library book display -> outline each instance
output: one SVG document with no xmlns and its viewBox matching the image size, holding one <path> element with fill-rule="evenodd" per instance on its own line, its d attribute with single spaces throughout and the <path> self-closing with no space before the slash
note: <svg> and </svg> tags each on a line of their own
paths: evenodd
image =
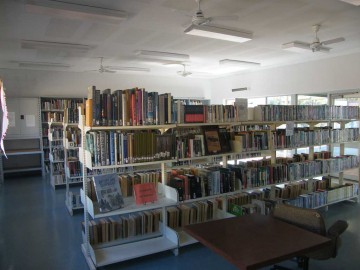
<svg viewBox="0 0 360 270">
<path fill-rule="evenodd" d="M 309 208 L 324 207 L 343 200 L 356 200 L 358 196 L 358 183 L 344 183 L 341 178 L 334 181 L 328 175 L 359 167 L 359 157 L 354 155 L 344 155 L 343 148 L 338 156 L 332 156 L 331 151 L 314 151 L 320 145 L 344 144 L 359 140 L 358 130 L 345 127 L 345 123 L 359 119 L 359 108 L 338 106 L 257 106 L 252 120 L 248 120 L 247 108 L 240 101 L 232 105 L 187 105 L 172 98 L 171 94 L 159 94 L 141 89 L 118 90 L 112 93 L 108 88 L 102 92 L 91 86 L 85 108 L 80 108 L 79 128 L 81 132 L 81 141 L 79 149 L 79 159 L 82 165 L 83 186 L 81 192 L 81 200 L 84 206 L 83 238 L 82 251 L 91 269 L 167 250 L 179 253 L 179 248 L 199 241 L 184 229 L 187 225 L 215 220 L 225 223 L 227 218 L 259 211 L 264 214 L 270 212 L 266 200 L 280 200 L 286 203 Z M 284 258 L 325 243 L 320 241 L 305 243 L 288 253 L 275 255 Z M 153 201 L 140 203 L 138 191 L 150 185 L 154 186 L 155 194 L 148 190 Z M 277 157 L 278 150 L 302 148 L 308 148 L 308 153 L 295 154 L 291 157 Z M 251 223 L 270 222 L 271 226 L 288 227 L 265 217 L 253 217 Z M 245 265 L 257 264 L 249 259 L 244 259 Z M 334 129 L 332 123 L 340 123 L 340 128 Z M 277 258 L 263 258 L 266 263 Z M 252 157 L 252 161 L 240 161 Z M 111 207 L 122 201 L 115 209 Z"/>
</svg>

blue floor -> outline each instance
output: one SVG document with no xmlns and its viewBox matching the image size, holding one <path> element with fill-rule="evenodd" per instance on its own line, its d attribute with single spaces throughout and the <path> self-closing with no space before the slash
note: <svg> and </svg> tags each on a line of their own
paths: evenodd
<svg viewBox="0 0 360 270">
<path fill-rule="evenodd" d="M 64 204 L 65 196 L 65 189 L 54 191 L 47 180 L 37 177 L 5 179 L 5 184 L 0 189 L 0 270 L 22 270 L 26 269 L 49 270 L 84 270 L 89 269 L 80 248 L 81 242 L 81 228 L 80 224 L 84 217 L 81 213 L 70 216 Z M 117 269 L 128 270 L 138 269 L 145 270 L 155 269 L 159 270 L 210 269 L 232 270 L 237 269 L 221 257 L 199 244 L 181 248 L 179 255 L 175 256 L 169 251 L 100 268 L 106 270 L 113 270 Z M 345 219 L 351 224 L 343 236 L 343 245 L 337 258 L 325 261 L 310 261 L 310 270 L 333 270 L 337 269 L 352 270 L 360 270 L 360 204 L 345 202 L 329 207 L 329 211 L 324 213 L 328 225 L 336 219 Z M 282 264 L 296 268 L 294 263 L 288 262 Z"/>
</svg>

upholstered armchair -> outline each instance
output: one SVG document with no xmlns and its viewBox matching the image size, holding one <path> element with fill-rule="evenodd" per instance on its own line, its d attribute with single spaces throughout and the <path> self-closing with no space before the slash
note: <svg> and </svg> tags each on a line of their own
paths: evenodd
<svg viewBox="0 0 360 270">
<path fill-rule="evenodd" d="M 298 263 L 304 270 L 308 270 L 309 264 L 309 259 L 326 260 L 326 259 L 335 258 L 337 255 L 338 250 L 341 245 L 341 239 L 340 235 L 347 229 L 348 225 L 347 221 L 341 220 L 337 220 L 327 231 L 323 217 L 319 211 L 313 209 L 301 208 L 289 205 L 283 204 L 277 204 L 273 211 L 273 216 L 278 219 L 316 233 L 320 234 L 327 237 L 331 239 L 331 245 L 308 254 L 304 254 L 304 255 L 298 258 Z M 273 270 L 274 269 L 287 269 L 283 267 L 274 266 Z"/>
</svg>

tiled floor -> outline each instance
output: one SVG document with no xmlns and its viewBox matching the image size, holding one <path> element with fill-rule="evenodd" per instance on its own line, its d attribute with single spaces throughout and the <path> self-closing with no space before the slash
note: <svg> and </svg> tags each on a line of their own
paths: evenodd
<svg viewBox="0 0 360 270">
<path fill-rule="evenodd" d="M 0 270 L 23 270 L 27 269 L 46 270 L 84 270 L 89 269 L 80 249 L 81 239 L 81 229 L 80 224 L 83 219 L 83 213 L 76 214 L 72 217 L 68 213 L 64 203 L 65 197 L 65 190 L 61 189 L 54 192 L 47 181 L 39 177 L 6 179 L 4 185 L 0 190 Z M 100 268 L 105 270 L 116 269 L 130 270 L 139 269 L 143 270 L 154 269 L 158 270 L 193 269 L 212 270 L 210 269 L 232 270 L 237 269 L 225 260 L 200 244 L 182 248 L 178 256 L 174 256 L 171 252 L 165 252 Z M 336 219 L 345 219 L 351 224 L 343 236 L 343 245 L 337 258 L 325 261 L 310 261 L 310 270 L 333 270 L 337 269 L 352 270 L 360 270 L 360 205 L 356 203 L 345 202 L 329 207 L 328 211 L 324 213 L 328 226 Z M 285 264 L 295 268 L 295 265 L 286 261 Z"/>
</svg>

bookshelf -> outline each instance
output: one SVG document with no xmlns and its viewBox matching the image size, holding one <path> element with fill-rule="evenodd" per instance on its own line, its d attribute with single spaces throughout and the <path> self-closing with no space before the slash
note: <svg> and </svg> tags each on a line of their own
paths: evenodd
<svg viewBox="0 0 360 270">
<path fill-rule="evenodd" d="M 81 184 L 83 179 L 82 172 L 81 163 L 79 157 L 79 149 L 81 146 L 81 131 L 78 127 L 78 123 L 68 123 L 64 122 L 63 134 L 64 158 L 65 175 L 66 193 L 65 204 L 71 216 L 76 211 L 84 209 L 81 202 L 80 195 L 79 191 L 70 190 L 70 186 Z"/>
<path fill-rule="evenodd" d="M 85 127 L 85 115 L 80 115 L 79 126 L 82 132 L 82 146 L 79 150 L 80 154 L 80 160 L 83 165 L 83 187 L 81 191 L 81 200 L 84 205 L 84 216 L 83 235 L 84 241 L 81 248 L 91 270 L 102 266 L 168 250 L 178 253 L 178 234 L 172 229 L 167 226 L 166 207 L 176 205 L 178 196 L 175 189 L 158 182 L 157 194 L 158 198 L 156 202 L 144 205 L 137 205 L 133 196 L 124 198 L 124 208 L 109 212 L 100 212 L 96 199 L 89 197 L 89 177 L 93 174 L 111 171 L 125 171 L 129 168 L 132 173 L 134 168 L 145 169 L 162 168 L 161 173 L 157 174 L 160 179 L 164 178 L 164 163 L 173 161 L 171 156 L 164 156 L 150 159 L 150 153 L 154 158 L 155 149 L 147 147 L 143 142 L 154 142 L 156 137 L 160 138 L 167 130 L 175 125 L 122 126 L 107 126 Z M 129 235 L 123 235 L 114 241 L 95 244 L 92 236 L 95 223 L 112 218 L 127 221 L 139 216 L 148 217 L 142 220 L 141 226 L 147 227 L 149 220 L 158 220 L 158 225 L 151 230 L 133 235 L 129 231 Z M 96 152 L 103 148 L 96 149 L 96 138 L 105 136 L 111 140 L 115 132 L 118 136 L 117 145 L 134 140 L 134 144 L 130 147 L 135 152 L 127 154 L 118 150 L 115 160 L 111 157 L 109 162 L 105 159 L 99 160 L 103 156 L 96 157 Z M 148 153 L 147 159 L 142 160 L 137 158 L 136 152 L 144 150 L 143 154 Z M 95 142 L 94 146 L 90 146 L 89 142 Z M 141 144 L 140 149 L 136 146 Z"/>
<path fill-rule="evenodd" d="M 63 128 L 63 122 L 58 122 L 50 121 L 48 124 L 49 130 L 48 136 L 49 144 L 49 162 L 50 178 L 50 182 L 51 186 L 55 189 L 65 185 L 65 174 L 64 161 Z"/>
<path fill-rule="evenodd" d="M 318 144 L 331 143 L 330 137 L 346 137 L 353 136 L 353 140 L 358 140 L 356 131 L 336 131 L 315 127 L 322 123 L 349 121 L 359 117 L 358 109 L 349 112 L 340 108 L 322 106 L 313 108 L 308 107 L 276 108 L 276 112 L 282 110 L 286 111 L 286 117 L 263 118 L 274 114 L 272 106 L 253 110 L 256 115 L 253 121 L 240 120 L 240 111 L 236 106 L 210 105 L 203 107 L 201 123 L 184 123 L 180 114 L 181 105 L 171 106 L 174 110 L 168 116 L 170 123 L 158 125 L 156 121 L 148 121 L 141 110 L 133 120 L 120 120 L 119 115 L 109 114 L 120 124 L 106 125 L 96 124 L 94 111 L 99 110 L 89 102 L 86 109 L 91 108 L 92 113 L 81 113 L 79 126 L 82 131 L 82 146 L 80 150 L 80 160 L 83 165 L 83 187 L 81 191 L 81 199 L 84 205 L 84 239 L 82 250 L 90 268 L 94 268 L 166 250 L 172 250 L 177 254 L 178 248 L 196 242 L 193 238 L 184 233 L 179 222 L 186 211 L 196 213 L 191 222 L 195 223 L 234 216 L 229 212 L 233 204 L 240 204 L 244 212 L 250 213 L 255 210 L 253 204 L 268 198 L 272 200 L 283 200 L 279 193 L 291 192 L 289 186 L 294 186 L 303 180 L 308 191 L 315 185 L 315 177 L 328 175 L 333 167 L 338 171 L 357 166 L 359 162 L 358 157 L 325 158 L 315 159 L 318 154 L 313 148 Z M 105 213 L 99 211 L 96 199 L 92 194 L 91 180 L 87 179 L 93 174 L 102 174 L 106 171 L 117 172 L 122 178 L 125 174 L 134 175 L 148 167 L 160 169 L 161 177 L 158 186 L 158 202 L 148 205 L 136 205 L 133 197 L 125 197 L 125 206 L 121 209 Z M 149 211 L 157 211 L 162 213 L 162 219 L 158 230 L 149 234 L 97 244 L 93 242 L 94 227 L 102 220 L 106 223 L 110 223 L 110 218 L 120 219 L 145 215 Z M 150 142 L 147 136 L 164 136 L 172 136 L 171 143 L 175 148 L 158 151 L 170 152 L 170 156 L 162 155 L 148 154 L 148 146 L 157 143 L 147 143 L 140 145 L 141 141 Z M 298 148 L 303 146 L 310 147 L 307 162 L 294 159 L 291 163 L 277 157 L 277 150 Z M 356 197 L 358 193 L 357 186 L 353 184 L 352 189 L 340 188 L 332 192 L 325 193 L 327 205 Z M 288 143 L 279 145 L 276 136 L 282 136 L 281 132 L 275 131 L 283 124 L 294 126 L 305 123 L 309 125 L 309 130 L 294 129 Z M 200 178 L 205 176 L 212 181 L 201 180 L 200 185 L 190 180 L 178 181 L 184 183 L 182 187 L 171 181 L 171 176 L 182 178 L 180 173 L 173 174 L 174 170 L 185 171 L 182 175 L 193 174 Z M 259 157 L 264 164 L 259 165 L 253 161 L 251 165 L 239 163 L 237 159 L 245 157 Z M 216 141 L 221 142 L 219 148 L 211 149 L 209 141 L 214 142 L 214 133 L 205 133 L 213 128 L 219 129 Z M 112 148 L 125 145 L 129 152 L 125 153 L 119 148 Z M 266 211 L 265 202 L 260 203 L 263 214 Z M 107 143 L 96 143 L 103 137 Z M 197 175 L 192 170 L 187 167 L 196 167 Z M 268 171 L 277 172 L 269 177 Z M 303 116 L 311 112 L 312 117 Z M 156 242 L 158 247 L 149 246 Z M 131 91 L 135 97 L 137 91 Z M 138 123 L 130 126 L 126 123 Z M 141 89 L 141 96 L 146 93 Z M 214 171 L 218 176 L 211 176 Z M 130 253 L 135 247 L 139 249 Z M 112 94 L 106 90 L 106 95 Z M 187 188 L 184 181 L 188 181 Z M 102 108 L 115 108 L 111 106 Z M 133 145 L 129 146 L 131 140 Z"/>
<path fill-rule="evenodd" d="M 50 97 L 41 97 L 40 100 L 41 131 L 42 140 L 44 156 L 43 166 L 44 166 L 46 172 L 50 174 L 50 158 L 49 160 L 50 152 L 50 148 L 48 135 L 49 133 L 49 125 L 50 121 L 54 125 L 61 125 L 64 121 L 68 123 L 73 123 L 78 121 L 77 110 L 77 106 L 83 102 L 83 99 L 79 98 Z"/>
</svg>

